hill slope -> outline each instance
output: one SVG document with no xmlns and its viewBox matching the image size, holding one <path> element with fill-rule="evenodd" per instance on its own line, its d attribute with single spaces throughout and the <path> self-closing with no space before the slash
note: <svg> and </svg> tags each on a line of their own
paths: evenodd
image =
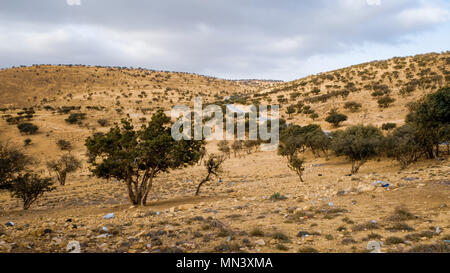
<svg viewBox="0 0 450 273">
<path fill-rule="evenodd" d="M 297 111 L 292 116 L 292 122 L 301 124 L 318 123 L 327 128 L 332 128 L 324 120 L 331 109 L 336 108 L 350 118 L 342 125 L 346 126 L 360 123 L 380 125 L 387 122 L 401 123 L 408 112 L 406 104 L 416 101 L 424 95 L 437 90 L 450 83 L 450 51 L 439 54 L 434 53 L 410 57 L 394 58 L 383 61 L 376 61 L 316 75 L 271 87 L 253 96 L 259 103 L 280 103 L 284 109 L 282 110 L 283 116 L 289 119 L 289 115 L 286 113 L 288 106 L 292 106 Z M 395 101 L 385 108 L 379 108 L 378 99 L 389 96 Z M 355 112 L 344 109 L 345 102 L 355 102 L 361 104 L 361 108 Z M 318 115 L 313 119 L 309 116 L 314 113 Z M 300 107 L 301 113 L 297 112 Z"/>
</svg>

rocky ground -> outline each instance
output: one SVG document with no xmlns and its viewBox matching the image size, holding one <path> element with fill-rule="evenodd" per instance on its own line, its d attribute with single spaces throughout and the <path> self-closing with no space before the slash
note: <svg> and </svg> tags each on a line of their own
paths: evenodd
<svg viewBox="0 0 450 273">
<path fill-rule="evenodd" d="M 386 159 L 368 162 L 356 176 L 347 176 L 350 166 L 344 158 L 319 159 L 309 158 L 304 184 L 287 168 L 284 159 L 271 152 L 259 152 L 240 158 L 232 158 L 225 163 L 222 185 L 215 181 L 205 186 L 200 197 L 193 197 L 196 184 L 203 172 L 203 167 L 199 166 L 173 172 L 158 179 L 148 207 L 133 207 L 129 205 L 123 185 L 118 182 L 97 180 L 81 173 L 66 186 L 48 194 L 34 205 L 30 211 L 22 212 L 19 203 L 4 193 L 0 194 L 0 252 L 64 252 L 77 251 L 78 243 L 82 252 L 367 252 L 368 242 L 381 244 L 381 252 L 449 252 L 450 228 L 449 221 L 450 183 L 449 176 L 450 166 L 448 162 L 427 161 L 419 163 L 401 172 L 396 164 Z M 378 181 L 390 184 L 388 188 L 372 185 Z"/>
</svg>

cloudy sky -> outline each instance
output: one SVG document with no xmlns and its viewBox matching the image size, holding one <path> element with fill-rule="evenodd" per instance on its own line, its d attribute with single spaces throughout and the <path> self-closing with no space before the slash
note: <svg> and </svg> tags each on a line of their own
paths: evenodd
<svg viewBox="0 0 450 273">
<path fill-rule="evenodd" d="M 151 69 L 191 72 L 231 79 L 252 78 L 290 80 L 312 74 L 372 60 L 450 50 L 450 1 L 445 0 L 235 0 L 43 0 L 16 0 L 12 1 L 0 1 L 0 67 L 37 64 L 81 64 L 143 67 Z"/>
</svg>

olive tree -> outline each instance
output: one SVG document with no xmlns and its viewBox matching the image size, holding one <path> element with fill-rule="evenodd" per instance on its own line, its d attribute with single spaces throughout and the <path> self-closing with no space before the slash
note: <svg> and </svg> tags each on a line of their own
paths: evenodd
<svg viewBox="0 0 450 273">
<path fill-rule="evenodd" d="M 25 210 L 29 209 L 32 204 L 40 197 L 46 193 L 54 190 L 53 183 L 51 178 L 41 178 L 39 175 L 35 174 L 26 173 L 15 178 L 11 185 L 10 191 L 12 197 L 17 198 L 22 200 L 23 204 L 23 209 Z"/>
<path fill-rule="evenodd" d="M 412 124 L 407 124 L 403 126 L 398 128 L 393 132 L 387 136 L 386 141 L 385 148 L 387 156 L 391 157 L 398 161 L 401 165 L 402 169 L 404 169 L 411 164 L 417 161 L 424 153 L 424 149 L 421 144 L 420 139 L 419 131 L 417 127 Z"/>
<path fill-rule="evenodd" d="M 204 146 L 204 141 L 190 140 L 183 140 L 177 141 L 172 138 L 171 133 L 171 123 L 170 118 L 166 116 L 162 110 L 159 110 L 147 125 L 143 125 L 139 130 L 135 129 L 130 119 L 123 119 L 120 124 L 116 124 L 107 134 L 97 134 L 87 139 L 85 144 L 88 150 L 89 155 L 93 158 L 91 171 L 98 177 L 107 179 L 114 178 L 124 183 L 127 189 L 130 202 L 135 205 L 145 205 L 155 177 L 160 174 L 173 169 L 186 167 L 194 164 L 198 162 L 200 149 Z"/>
<path fill-rule="evenodd" d="M 417 103 L 412 105 L 410 108 L 410 112 L 407 118 L 407 122 L 415 124 L 418 129 L 418 133 L 422 144 L 426 150 L 429 158 L 437 158 L 439 155 L 439 144 L 442 142 L 448 142 L 450 138 L 450 87 L 445 87 L 434 93 L 430 94 L 423 98 Z"/>
<path fill-rule="evenodd" d="M 301 126 L 295 125 L 291 125 L 281 132 L 280 139 L 280 143 L 278 149 L 278 154 L 285 157 L 287 160 L 288 167 L 297 173 L 301 182 L 304 182 L 302 175 L 304 170 L 304 159 L 299 158 L 299 154 L 305 150 L 305 143 L 304 130 Z"/>
<path fill-rule="evenodd" d="M 81 162 L 71 154 L 68 154 L 64 155 L 60 158 L 59 159 L 47 162 L 47 167 L 51 172 L 55 172 L 57 176 L 57 179 L 61 186 L 64 186 L 66 182 L 67 174 L 72 173 L 76 171 L 80 168 L 81 168 Z"/>
<path fill-rule="evenodd" d="M 328 115 L 325 120 L 329 123 L 333 125 L 335 128 L 340 127 L 341 123 L 347 120 L 349 118 L 345 115 L 340 113 L 338 113 L 336 109 L 332 109 L 328 114 Z"/>
<path fill-rule="evenodd" d="M 225 157 L 212 154 L 209 157 L 204 163 L 205 167 L 206 167 L 207 173 L 206 177 L 201 181 L 197 187 L 196 194 L 196 196 L 198 196 L 202 185 L 207 182 L 210 181 L 212 175 L 217 176 L 222 172 L 222 165 L 225 160 Z"/>
<path fill-rule="evenodd" d="M 360 167 L 370 159 L 378 155 L 380 152 L 383 146 L 384 137 L 379 129 L 370 125 L 368 126 L 358 125 L 350 127 L 343 131 L 337 131 L 333 133 L 331 148 L 337 156 L 346 156 L 351 161 L 352 165 L 351 173 L 355 174 L 359 171 Z"/>
<path fill-rule="evenodd" d="M 9 145 L 0 143 L 0 189 L 5 189 L 10 187 L 12 182 L 21 172 L 25 171 L 27 166 L 31 163 L 31 158 L 26 155 L 18 149 Z"/>
</svg>

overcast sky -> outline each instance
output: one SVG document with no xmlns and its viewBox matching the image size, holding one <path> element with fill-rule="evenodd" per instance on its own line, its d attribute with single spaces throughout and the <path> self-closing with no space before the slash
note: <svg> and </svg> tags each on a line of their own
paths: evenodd
<svg viewBox="0 0 450 273">
<path fill-rule="evenodd" d="M 52 0 L 1 0 L 0 5 L 0 67 L 37 64 L 80 64 L 142 67 L 151 69 L 190 72 L 230 79 L 254 78 L 267 79 L 290 80 L 313 74 L 372 60 L 450 50 L 450 1 L 445 0 L 223 0 Z"/>
</svg>

